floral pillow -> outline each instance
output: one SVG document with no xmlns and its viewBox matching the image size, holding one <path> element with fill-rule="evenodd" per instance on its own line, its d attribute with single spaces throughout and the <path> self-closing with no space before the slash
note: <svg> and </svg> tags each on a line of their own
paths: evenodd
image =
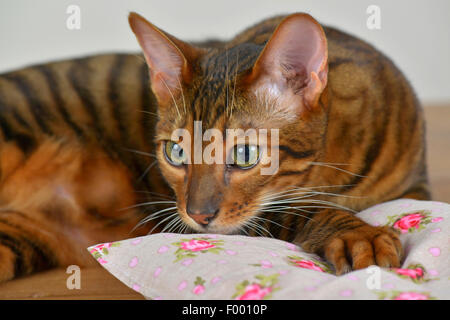
<svg viewBox="0 0 450 320">
<path fill-rule="evenodd" d="M 401 231 L 401 240 L 405 248 L 406 256 L 400 268 L 382 269 L 374 266 L 338 277 L 334 275 L 333 268 L 318 256 L 303 252 L 299 246 L 272 238 L 203 234 L 175 234 L 165 233 L 92 246 L 88 250 L 101 265 L 128 286 L 150 299 L 226 299 L 247 300 L 270 299 L 382 299 L 405 300 L 449 299 L 449 227 L 450 205 L 438 202 L 407 200 L 397 200 L 371 207 L 357 215 L 372 225 L 389 225 Z"/>
</svg>

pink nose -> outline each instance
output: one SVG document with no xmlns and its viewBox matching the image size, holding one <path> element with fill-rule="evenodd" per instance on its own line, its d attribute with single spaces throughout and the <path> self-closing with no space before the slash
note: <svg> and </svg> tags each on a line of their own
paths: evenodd
<svg viewBox="0 0 450 320">
<path fill-rule="evenodd" d="M 187 214 L 196 222 L 201 225 L 207 226 L 213 219 L 215 215 L 214 213 L 208 214 L 189 214 L 191 213 Z"/>
</svg>

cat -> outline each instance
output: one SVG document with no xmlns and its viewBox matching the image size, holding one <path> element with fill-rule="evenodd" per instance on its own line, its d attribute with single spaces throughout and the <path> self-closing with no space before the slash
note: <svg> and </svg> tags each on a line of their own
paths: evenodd
<svg viewBox="0 0 450 320">
<path fill-rule="evenodd" d="M 300 244 L 306 251 L 319 254 L 331 263 L 338 275 L 375 264 L 384 267 L 399 267 L 402 256 L 402 247 L 397 233 L 389 227 L 368 225 L 353 214 L 381 202 L 399 198 L 430 199 L 425 161 L 424 122 L 421 107 L 409 83 L 391 61 L 369 44 L 338 30 L 321 25 L 305 12 L 270 18 L 247 29 L 229 41 L 213 40 L 195 43 L 184 42 L 158 28 L 136 13 L 130 13 L 128 21 L 144 54 L 105 54 L 33 66 L 0 75 L 0 206 L 0 282 L 51 268 L 74 264 L 85 266 L 97 264 L 85 249 L 90 245 L 143 235 L 156 231 L 241 234 L 253 236 L 270 236 Z M 207 164 L 187 162 L 193 147 L 185 140 L 172 140 L 174 130 L 183 129 L 193 134 L 194 121 L 204 129 L 277 129 L 279 159 L 277 171 L 269 175 L 260 174 L 269 145 L 241 144 L 224 151 L 232 162 Z"/>
</svg>

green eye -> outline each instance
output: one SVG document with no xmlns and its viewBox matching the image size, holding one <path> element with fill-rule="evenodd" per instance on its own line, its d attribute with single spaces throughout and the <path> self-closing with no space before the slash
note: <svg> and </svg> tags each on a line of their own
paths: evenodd
<svg viewBox="0 0 450 320">
<path fill-rule="evenodd" d="M 258 163 L 260 155 L 259 151 L 259 147 L 255 145 L 236 145 L 233 150 L 233 161 L 235 165 L 242 169 L 249 169 Z"/>
<path fill-rule="evenodd" d="M 186 154 L 179 144 L 176 143 L 172 141 L 167 141 L 164 148 L 164 152 L 165 156 L 169 163 L 173 164 L 171 165 L 179 166 L 183 165 L 186 161 Z"/>
</svg>

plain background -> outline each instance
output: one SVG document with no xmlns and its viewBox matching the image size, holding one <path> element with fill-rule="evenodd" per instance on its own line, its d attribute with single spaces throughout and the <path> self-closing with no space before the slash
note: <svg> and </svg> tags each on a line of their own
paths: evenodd
<svg viewBox="0 0 450 320">
<path fill-rule="evenodd" d="M 191 0 L 187 1 L 163 0 L 28 0 L 0 0 L 0 72 L 16 69 L 27 65 L 90 54 L 106 52 L 137 52 L 139 48 L 127 22 L 127 16 L 130 11 L 136 11 L 164 30 L 184 40 L 199 40 L 207 38 L 229 38 L 245 28 L 265 18 L 278 14 L 308 12 L 323 24 L 333 26 L 358 36 L 374 45 L 389 56 L 409 78 L 422 102 L 429 105 L 450 103 L 450 0 L 339 0 Z M 381 30 L 368 30 L 366 23 L 369 16 L 366 12 L 369 5 L 378 5 L 381 10 Z M 65 24 L 69 16 L 66 12 L 69 5 L 78 5 L 81 11 L 81 29 L 69 30 Z"/>
</svg>

